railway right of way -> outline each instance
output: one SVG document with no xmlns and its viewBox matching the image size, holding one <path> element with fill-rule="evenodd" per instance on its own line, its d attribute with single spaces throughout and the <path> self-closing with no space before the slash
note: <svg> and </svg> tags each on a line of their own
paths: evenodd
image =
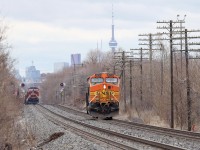
<svg viewBox="0 0 200 150">
<path fill-rule="evenodd" d="M 156 138 L 160 138 L 160 142 L 161 141 L 164 143 L 170 143 L 178 147 L 184 148 L 186 149 L 190 149 L 194 150 L 195 149 L 199 150 L 200 144 L 200 133 L 189 132 L 187 131 L 178 130 L 167 128 L 165 128 L 154 126 L 142 124 L 131 122 L 120 120 L 114 119 L 112 120 L 98 120 L 98 122 L 109 124 L 110 124 L 110 126 L 116 125 L 117 126 L 123 127 L 128 130 L 137 130 L 135 131 L 139 133 L 140 132 L 144 132 L 144 134 L 143 135 L 137 135 L 135 136 L 140 136 L 141 138 L 148 139 L 148 137 Z M 83 117 L 88 118 L 89 116 L 87 114 L 77 110 L 75 110 L 66 106 L 58 105 L 59 106 L 54 106 L 65 111 L 76 114 Z"/>
<path fill-rule="evenodd" d="M 37 108 L 41 110 L 47 114 L 52 114 L 49 116 L 54 116 L 50 118 L 60 118 L 59 120 L 70 122 L 69 124 L 73 126 L 73 127 L 80 126 L 76 128 L 89 132 L 88 131 L 91 133 L 89 134 L 94 134 L 100 136 L 105 139 L 106 136 L 107 141 L 112 139 L 111 143 L 119 143 L 124 144 L 122 145 L 127 146 L 130 148 L 121 148 L 124 149 L 162 149 L 179 150 L 186 149 L 164 143 L 160 143 L 155 141 L 152 141 L 137 137 L 133 137 L 133 136 L 115 132 L 111 130 L 98 127 L 95 126 L 91 124 L 85 123 L 83 121 L 79 120 L 79 121 L 75 119 L 75 120 L 68 117 L 64 115 L 59 114 L 42 106 L 37 106 Z M 115 145 L 117 144 L 113 144 Z"/>
</svg>

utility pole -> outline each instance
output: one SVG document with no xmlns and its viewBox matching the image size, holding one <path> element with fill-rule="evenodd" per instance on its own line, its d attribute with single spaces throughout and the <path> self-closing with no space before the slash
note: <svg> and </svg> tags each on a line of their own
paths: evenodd
<svg viewBox="0 0 200 150">
<path fill-rule="evenodd" d="M 188 43 L 188 39 L 200 39 L 200 37 L 198 36 L 188 37 L 188 32 L 200 32 L 200 30 L 193 30 L 187 31 L 189 30 L 185 29 L 185 51 L 186 67 L 186 80 L 187 96 L 187 113 L 188 127 L 188 131 L 191 131 L 192 127 L 192 101 L 190 93 L 191 93 L 190 90 L 191 88 L 189 74 L 189 59 L 200 59 L 200 58 L 195 58 L 189 57 L 189 52 L 200 52 L 200 49 L 189 49 L 188 46 L 191 45 L 189 46 L 196 45 L 200 45 L 200 43 L 194 42 L 192 42 Z"/>
<path fill-rule="evenodd" d="M 139 51 L 139 53 L 134 53 L 137 55 L 139 54 L 139 56 L 137 56 L 137 58 L 134 57 L 133 60 L 135 59 L 138 59 L 140 62 L 140 100 L 142 103 L 143 99 L 143 60 L 147 58 L 143 58 L 144 52 L 143 54 L 143 50 L 149 50 L 147 49 L 140 48 L 138 49 L 131 49 L 129 50 L 135 51 Z M 145 54 L 147 54 L 146 52 Z"/>
<path fill-rule="evenodd" d="M 130 60 L 129 64 L 130 62 L 130 106 L 132 109 L 133 104 L 132 106 L 133 101 L 132 92 L 132 60 Z"/>
<path fill-rule="evenodd" d="M 173 94 L 174 96 L 173 91 L 174 93 L 173 88 L 173 58 L 172 47 L 173 49 L 172 44 L 172 20 L 170 20 L 170 63 L 171 77 L 171 128 L 174 128 L 174 103 Z"/>
<path fill-rule="evenodd" d="M 115 65 L 120 64 L 120 66 L 121 74 L 120 72 L 121 82 L 122 80 L 121 85 L 121 96 L 123 100 L 124 104 L 124 108 L 125 112 L 127 111 L 127 107 L 125 106 L 127 106 L 126 95 L 126 63 L 130 62 L 131 56 L 127 54 L 130 54 L 130 52 L 127 52 L 123 51 L 121 52 L 115 52 L 114 55 L 114 59 L 117 60 L 114 67 L 114 72 L 116 72 L 116 68 L 117 66 Z"/>
<path fill-rule="evenodd" d="M 161 76 L 160 74 L 161 78 L 161 95 L 163 95 L 163 87 L 164 77 L 163 79 L 164 75 L 164 61 L 163 63 L 164 57 L 164 47 L 162 43 L 161 45 L 161 56 L 162 54 L 161 59 Z"/>
<path fill-rule="evenodd" d="M 142 70 L 143 66 L 142 63 L 143 65 L 142 61 L 143 57 L 143 51 L 141 47 L 140 52 L 140 94 L 141 98 L 140 98 L 142 103 L 143 99 L 143 68 Z"/>
<path fill-rule="evenodd" d="M 125 112 L 127 110 L 126 107 L 126 84 L 125 71 L 125 53 L 123 50 L 122 57 L 122 67 L 123 65 L 122 69 L 122 73 L 123 85 L 123 94 L 124 102 L 124 106 Z"/>
<path fill-rule="evenodd" d="M 125 57 L 125 51 L 121 51 L 123 52 L 114 52 L 114 59 L 118 60 L 117 61 L 117 63 L 114 64 L 117 65 L 118 62 L 120 64 L 121 71 L 120 76 L 122 82 L 121 83 L 121 92 L 122 90 L 121 95 L 122 100 L 123 98 L 124 106 L 124 110 L 126 113 L 126 88 L 125 84 L 126 86 L 125 71 L 125 62 L 126 64 Z M 116 72 L 116 67 L 115 65 L 114 68 L 114 72 Z"/>
<path fill-rule="evenodd" d="M 153 55 L 153 51 L 157 50 L 161 50 L 160 49 L 156 49 L 154 48 L 153 50 L 153 46 L 157 46 L 162 44 L 152 43 L 156 41 L 152 38 L 155 37 L 156 37 L 160 34 L 154 34 L 151 33 L 147 34 L 139 34 L 139 36 L 145 37 L 147 38 L 139 39 L 139 41 L 145 41 L 145 43 L 139 43 L 139 45 L 140 45 L 148 46 L 147 50 L 148 49 L 150 53 L 149 54 L 150 68 L 149 67 L 150 73 L 150 99 L 152 102 L 153 97 L 152 99 L 153 95 L 153 76 L 152 69 L 153 71 L 152 63 Z M 149 43 L 146 43 L 147 42 Z"/>
<path fill-rule="evenodd" d="M 190 88 L 189 71 L 188 72 L 189 64 L 189 59 L 200 59 L 200 58 L 189 58 L 189 52 L 200 52 L 200 49 L 189 49 L 188 46 L 200 45 L 200 43 L 194 42 L 192 42 L 188 43 L 188 38 L 189 40 L 194 39 L 200 39 L 200 36 L 192 36 L 188 37 L 187 33 L 190 32 L 190 33 L 195 32 L 200 32 L 200 30 L 192 30 L 188 31 L 186 28 L 185 31 L 178 31 L 180 30 L 173 31 L 173 29 L 177 29 L 181 27 L 174 27 L 172 26 L 176 23 L 180 23 L 181 21 L 180 19 L 178 22 L 170 20 L 170 32 L 169 34 L 170 39 L 158 39 L 161 40 L 169 40 L 170 42 L 170 60 L 171 68 L 170 66 L 171 74 L 171 128 L 174 128 L 174 114 L 173 107 L 174 109 L 173 95 L 173 53 L 176 52 L 181 52 L 185 51 L 186 67 L 186 78 L 187 96 L 187 113 L 188 127 L 188 131 L 191 131 L 192 124 L 191 113 L 191 107 L 192 102 L 190 94 Z M 180 50 L 173 50 L 173 45 L 180 45 L 184 43 L 173 43 L 175 40 L 185 39 L 185 49 L 184 51 L 182 47 Z M 179 33 L 184 32 L 186 36 L 182 37 L 183 36 L 178 37 L 174 37 L 173 35 L 176 34 L 181 34 Z M 161 27 L 158 29 L 169 29 L 166 27 Z M 162 21 L 164 22 L 157 22 L 160 23 L 166 23 L 166 22 Z M 181 22 L 184 23 L 184 21 Z M 165 34 L 167 33 L 162 33 Z"/>
<path fill-rule="evenodd" d="M 150 58 L 150 99 L 152 102 L 152 96 L 153 84 L 152 71 L 152 34 L 149 34 L 149 44 L 150 56 L 149 54 Z"/>
<path fill-rule="evenodd" d="M 73 70 L 74 68 L 73 72 L 73 76 L 72 74 L 73 78 L 73 87 L 72 85 L 73 89 L 72 88 L 73 91 L 73 103 L 75 106 L 75 101 L 76 97 L 75 99 L 75 93 L 76 81 L 75 74 L 76 76 L 76 71 L 75 62 L 74 55 L 72 55 L 73 61 Z"/>
<path fill-rule="evenodd" d="M 188 131 L 191 131 L 192 126 L 191 117 L 191 101 L 190 90 L 190 86 L 189 73 L 188 66 L 189 68 L 189 63 L 188 59 L 189 61 L 188 48 L 187 33 L 187 29 L 185 29 L 185 51 L 186 67 L 186 76 L 187 92 L 187 107 L 188 117 L 187 115 L 188 119 Z"/>
<path fill-rule="evenodd" d="M 176 31 L 174 32 L 175 29 L 180 29 L 180 27 L 174 26 L 173 25 L 177 23 L 181 23 L 180 22 L 184 23 L 184 21 L 175 21 L 169 20 L 171 21 L 157 21 L 157 23 L 162 23 L 169 24 L 169 27 L 164 26 L 162 27 L 157 27 L 157 29 L 166 29 L 170 32 L 168 33 L 157 33 L 160 34 L 167 34 L 169 35 L 169 39 L 163 38 L 158 38 L 158 40 L 169 40 L 170 44 L 170 75 L 171 81 L 170 81 L 171 97 L 171 118 L 170 127 L 173 128 L 174 128 L 174 101 L 173 80 L 173 40 L 176 40 L 173 37 L 173 36 L 175 33 L 175 32 L 179 34 L 181 33 Z"/>
<path fill-rule="evenodd" d="M 180 21 L 180 32 L 181 30 L 180 35 L 180 50 L 182 50 L 183 50 L 183 45 L 182 40 L 183 42 L 182 33 L 184 32 L 182 32 L 184 28 L 182 25 L 183 21 L 185 21 L 186 15 L 184 15 L 184 17 L 181 21 L 179 18 L 180 15 L 177 15 L 177 20 Z M 181 80 L 182 78 L 182 62 L 183 64 L 182 57 L 182 51 L 181 52 Z"/>
</svg>

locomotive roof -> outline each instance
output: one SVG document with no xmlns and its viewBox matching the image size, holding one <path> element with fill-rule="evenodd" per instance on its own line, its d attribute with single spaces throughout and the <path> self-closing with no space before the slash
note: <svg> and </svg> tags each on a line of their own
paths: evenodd
<svg viewBox="0 0 200 150">
<path fill-rule="evenodd" d="M 102 73 L 97 73 L 92 75 L 88 77 L 88 79 L 94 77 L 101 77 L 102 75 L 108 77 L 115 77 L 119 78 L 119 76 L 115 75 L 116 74 L 105 72 L 100 72 Z"/>
<path fill-rule="evenodd" d="M 27 89 L 40 89 L 37 87 L 30 87 Z"/>
</svg>

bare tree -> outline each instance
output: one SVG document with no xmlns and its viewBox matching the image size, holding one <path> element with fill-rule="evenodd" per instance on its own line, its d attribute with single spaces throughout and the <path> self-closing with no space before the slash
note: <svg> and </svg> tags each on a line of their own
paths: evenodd
<svg viewBox="0 0 200 150">
<path fill-rule="evenodd" d="M 86 58 L 83 62 L 83 64 L 79 65 L 72 66 L 63 70 L 63 71 L 49 75 L 47 77 L 45 82 L 43 82 L 41 90 L 42 94 L 42 102 L 47 103 L 65 103 L 77 106 L 78 107 L 84 107 L 85 103 L 85 94 L 87 90 L 87 78 L 91 75 L 95 73 L 103 72 L 111 70 L 112 62 L 111 64 L 112 58 L 112 54 L 110 53 L 106 53 L 99 50 L 93 50 L 89 51 Z M 61 90 L 60 83 L 64 81 L 65 85 L 64 90 Z"/>
<path fill-rule="evenodd" d="M 15 122 L 15 118 L 20 115 L 20 111 L 22 107 L 22 103 L 20 99 L 16 99 L 16 90 L 18 86 L 18 82 L 15 78 L 13 74 L 13 64 L 14 60 L 10 57 L 9 50 L 10 46 L 8 46 L 6 38 L 6 31 L 7 27 L 5 26 L 4 25 L 2 21 L 0 21 L 0 124 L 1 128 L 0 129 L 0 134 L 2 135 L 0 138 L 0 149 L 3 149 L 5 145 L 15 148 L 19 147 L 19 140 L 17 136 L 18 132 L 14 127 Z"/>
<path fill-rule="evenodd" d="M 169 47 L 163 44 L 164 49 L 161 53 L 153 53 L 152 67 L 152 71 L 153 77 L 152 76 L 153 88 L 152 93 L 153 97 L 150 100 L 149 79 L 150 78 L 149 71 L 149 65 L 148 60 L 143 61 L 143 78 L 142 76 L 143 84 L 143 101 L 140 100 L 140 70 L 138 61 L 133 61 L 132 71 L 132 75 L 133 81 L 132 85 L 133 99 L 133 108 L 129 108 L 129 99 L 127 99 L 127 109 L 130 109 L 126 113 L 131 113 L 133 117 L 136 116 L 140 117 L 146 123 L 151 123 L 154 119 L 152 118 L 159 118 L 161 122 L 165 122 L 166 126 L 170 123 L 170 70 Z M 88 52 L 86 59 L 83 61 L 83 65 L 76 66 L 76 71 L 74 74 L 74 66 L 66 69 L 59 73 L 53 74 L 48 76 L 46 81 L 42 85 L 43 100 L 46 104 L 47 102 L 56 103 L 61 103 L 70 104 L 80 108 L 83 108 L 85 104 L 85 94 L 87 90 L 87 77 L 95 73 L 104 72 L 104 71 L 113 73 L 114 67 L 116 67 L 113 59 L 112 53 L 108 53 L 97 50 L 92 50 Z M 180 78 L 181 71 L 180 64 L 181 63 L 180 54 L 173 57 L 175 58 L 174 65 L 174 91 L 175 105 L 174 110 L 176 127 L 184 129 L 186 126 L 187 121 L 185 117 L 186 113 L 186 92 L 185 73 L 186 72 L 182 71 L 182 78 Z M 193 118 L 199 118 L 200 112 L 200 93 L 199 95 L 200 87 L 200 77 L 199 73 L 200 69 L 200 65 L 199 60 L 193 60 L 190 64 L 191 87 L 193 103 L 192 102 L 193 110 Z M 130 89 L 130 84 L 128 79 L 130 78 L 129 69 L 126 65 L 126 74 L 125 78 L 127 79 L 125 84 L 127 88 L 126 95 L 129 95 Z M 61 82 L 66 82 L 64 97 L 64 101 L 61 96 L 59 84 Z M 193 123 L 199 123 L 200 121 L 199 119 L 193 119 Z M 120 71 L 118 67 L 115 73 L 120 75 Z M 184 66 L 184 60 L 182 65 Z"/>
</svg>

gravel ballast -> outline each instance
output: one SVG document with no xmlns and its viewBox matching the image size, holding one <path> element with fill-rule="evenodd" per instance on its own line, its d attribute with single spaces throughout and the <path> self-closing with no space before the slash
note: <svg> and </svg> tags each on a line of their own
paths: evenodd
<svg viewBox="0 0 200 150">
<path fill-rule="evenodd" d="M 107 144 L 98 144 L 88 140 L 80 136 L 57 125 L 50 121 L 46 118 L 39 112 L 38 113 L 37 109 L 31 106 L 25 106 L 24 109 L 24 118 L 22 118 L 26 121 L 25 125 L 26 124 L 29 134 L 33 134 L 32 135 L 33 138 L 28 140 L 32 140 L 31 142 L 36 144 L 30 149 L 35 149 L 52 150 L 65 150 L 69 149 L 80 150 L 110 150 L 115 149 Z M 57 133 L 64 133 L 64 134 L 57 138 L 53 140 L 50 140 L 50 137 Z"/>
</svg>

